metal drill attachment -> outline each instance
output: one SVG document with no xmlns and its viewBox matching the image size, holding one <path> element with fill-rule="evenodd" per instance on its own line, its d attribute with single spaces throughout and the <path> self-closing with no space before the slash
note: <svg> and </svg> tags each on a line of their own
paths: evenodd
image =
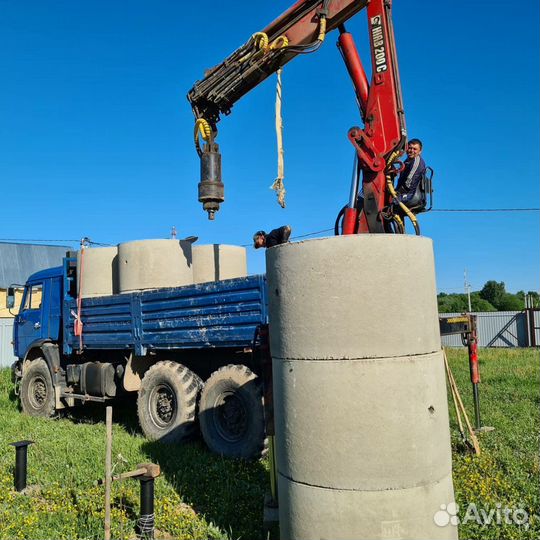
<svg viewBox="0 0 540 540">
<path fill-rule="evenodd" d="M 218 145 L 214 143 L 207 143 L 203 151 L 200 156 L 201 168 L 201 181 L 198 185 L 198 199 L 203 205 L 203 209 L 208 212 L 209 219 L 213 220 L 215 216 L 215 212 L 219 210 L 221 202 L 224 202 L 224 185 L 221 180 L 221 156 Z"/>
</svg>

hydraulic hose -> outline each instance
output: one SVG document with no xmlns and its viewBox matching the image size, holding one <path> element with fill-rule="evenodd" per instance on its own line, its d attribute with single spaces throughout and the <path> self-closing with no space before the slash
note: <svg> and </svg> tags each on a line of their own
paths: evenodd
<svg viewBox="0 0 540 540">
<path fill-rule="evenodd" d="M 400 207 L 404 213 L 410 220 L 415 230 L 416 235 L 420 235 L 420 230 L 418 222 L 415 216 L 410 210 L 398 197 L 394 187 L 391 173 L 386 175 L 387 188 L 394 200 L 397 200 Z M 397 225 L 400 232 L 404 233 L 405 231 L 404 224 L 400 217 L 394 214 L 393 218 Z M 388 170 L 391 169 L 394 162 L 399 156 L 399 152 L 394 151 L 388 159 Z"/>
<path fill-rule="evenodd" d="M 386 175 L 387 185 L 388 189 L 394 200 L 397 200 L 400 207 L 410 220 L 415 230 L 416 235 L 420 235 L 420 229 L 416 218 L 412 212 L 406 206 L 402 201 L 400 201 L 394 188 L 391 175 Z"/>
<path fill-rule="evenodd" d="M 399 215 L 394 215 L 394 222 L 395 222 L 398 234 L 404 234 L 405 232 L 404 224 L 403 221 Z"/>
<path fill-rule="evenodd" d="M 266 50 L 268 47 L 269 39 L 266 33 L 262 32 L 256 32 L 256 33 L 252 35 L 252 38 L 256 47 L 256 48 Z"/>
<path fill-rule="evenodd" d="M 348 204 L 342 207 L 342 208 L 339 212 L 336 218 L 334 226 L 334 234 L 337 236 L 341 234 L 340 231 L 340 221 L 342 220 L 346 210 L 348 208 Z M 341 226 L 342 228 L 342 223 Z"/>
<path fill-rule="evenodd" d="M 200 137 L 207 142 L 211 140 L 212 134 L 212 130 L 210 124 L 203 118 L 198 118 L 195 123 L 194 130 L 194 141 L 197 152 L 200 157 L 202 154 L 202 150 L 200 144 Z"/>
</svg>

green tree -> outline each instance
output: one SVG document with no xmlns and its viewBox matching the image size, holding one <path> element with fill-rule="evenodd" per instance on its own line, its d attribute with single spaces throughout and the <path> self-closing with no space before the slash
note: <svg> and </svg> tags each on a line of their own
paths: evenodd
<svg viewBox="0 0 540 540">
<path fill-rule="evenodd" d="M 540 296 L 538 292 L 534 291 L 528 291 L 526 294 L 523 290 L 521 290 L 516 293 L 516 296 L 521 300 L 522 304 L 522 309 L 525 305 L 525 295 L 527 294 L 528 295 L 532 298 L 533 302 L 533 307 L 537 308 L 540 307 Z"/>
<path fill-rule="evenodd" d="M 499 310 L 502 301 L 506 294 L 505 286 L 504 282 L 498 282 L 491 280 L 486 282 L 484 286 L 480 292 L 480 297 L 487 301 L 492 305 L 498 310 Z"/>
<path fill-rule="evenodd" d="M 493 312 L 497 310 L 491 303 L 484 299 L 480 297 L 479 292 L 471 293 L 471 305 L 472 311 L 477 312 Z"/>
<path fill-rule="evenodd" d="M 524 301 L 517 294 L 515 295 L 510 293 L 506 293 L 503 297 L 498 307 L 499 311 L 520 311 L 524 309 Z"/>
<path fill-rule="evenodd" d="M 518 291 L 515 295 L 506 291 L 504 282 L 498 282 L 491 280 L 486 282 L 481 291 L 472 292 L 470 296 L 471 302 L 471 308 L 473 312 L 514 311 L 519 311 L 524 309 L 524 302 L 525 294 L 530 295 L 533 299 L 534 307 L 540 307 L 540 293 L 533 291 L 526 292 Z M 442 292 L 437 295 L 439 313 L 464 312 L 468 311 L 468 299 L 466 294 L 450 294 Z"/>
<path fill-rule="evenodd" d="M 438 308 L 440 313 L 463 312 L 467 311 L 468 308 L 467 303 L 467 298 L 465 294 L 448 294 L 442 293 L 438 295 Z"/>
</svg>

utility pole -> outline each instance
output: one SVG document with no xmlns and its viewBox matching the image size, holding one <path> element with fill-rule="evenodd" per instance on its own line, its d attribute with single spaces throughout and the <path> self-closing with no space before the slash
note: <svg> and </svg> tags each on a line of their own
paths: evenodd
<svg viewBox="0 0 540 540">
<path fill-rule="evenodd" d="M 472 312 L 471 301 L 470 291 L 471 287 L 467 280 L 467 271 L 465 268 L 464 273 L 464 283 L 465 293 L 467 294 L 468 300 L 468 312 L 470 313 Z"/>
</svg>

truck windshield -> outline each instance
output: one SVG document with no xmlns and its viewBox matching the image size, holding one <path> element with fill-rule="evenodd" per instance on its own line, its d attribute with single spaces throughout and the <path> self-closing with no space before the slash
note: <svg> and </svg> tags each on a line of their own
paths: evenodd
<svg viewBox="0 0 540 540">
<path fill-rule="evenodd" d="M 23 308 L 25 310 L 31 310 L 40 309 L 42 300 L 42 284 L 34 284 L 36 285 L 29 286 L 26 290 L 25 298 Z"/>
</svg>

